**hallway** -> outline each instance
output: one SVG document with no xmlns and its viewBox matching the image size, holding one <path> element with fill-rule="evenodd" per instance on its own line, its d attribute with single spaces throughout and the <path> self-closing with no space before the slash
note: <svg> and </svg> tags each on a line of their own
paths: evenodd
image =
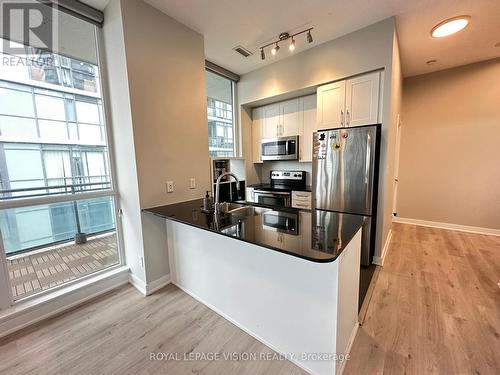
<svg viewBox="0 0 500 375">
<path fill-rule="evenodd" d="M 497 284 L 500 280 L 500 237 L 490 236 L 402 224 L 393 224 L 393 235 L 384 266 L 380 271 L 364 323 L 358 331 L 351 353 L 351 359 L 347 364 L 345 374 L 500 374 L 500 352 L 496 349 L 500 344 L 500 289 Z"/>
</svg>

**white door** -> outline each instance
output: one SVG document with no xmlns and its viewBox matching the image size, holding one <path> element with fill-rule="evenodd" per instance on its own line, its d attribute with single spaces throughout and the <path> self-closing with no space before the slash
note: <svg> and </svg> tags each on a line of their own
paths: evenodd
<svg viewBox="0 0 500 375">
<path fill-rule="evenodd" d="M 300 121 L 299 110 L 299 98 L 286 101 L 280 103 L 280 121 L 278 135 L 281 136 L 294 136 L 299 134 Z"/>
<path fill-rule="evenodd" d="M 280 106 L 277 102 L 276 104 L 272 104 L 267 106 L 262 107 L 263 113 L 263 131 L 262 138 L 274 138 L 278 136 L 279 127 L 280 123 Z"/>
<path fill-rule="evenodd" d="M 400 146 L 402 130 L 400 115 L 398 113 L 397 120 L 396 138 L 395 153 L 395 165 L 394 169 L 393 202 L 393 216 L 397 216 L 397 198 L 399 178 L 399 170 L 400 150 Z"/>
<path fill-rule="evenodd" d="M 262 163 L 261 156 L 261 141 L 262 137 L 263 117 L 263 112 L 262 108 L 257 108 L 253 110 L 252 115 L 253 120 L 252 125 L 252 159 L 253 163 Z"/>
<path fill-rule="evenodd" d="M 343 120 L 345 115 L 344 111 L 345 105 L 345 81 L 340 81 L 318 87 L 317 92 L 317 119 L 318 129 L 325 129 L 343 126 Z"/>
<path fill-rule="evenodd" d="M 301 119 L 301 127 L 299 135 L 299 161 L 304 162 L 312 162 L 312 139 L 313 134 L 317 129 L 316 119 L 317 115 L 316 100 L 316 95 L 311 95 L 299 98 L 299 111 Z"/>
<path fill-rule="evenodd" d="M 346 126 L 351 126 L 368 125 L 378 123 L 379 99 L 380 72 L 375 72 L 358 77 L 346 80 L 346 105 L 345 116 Z"/>
</svg>

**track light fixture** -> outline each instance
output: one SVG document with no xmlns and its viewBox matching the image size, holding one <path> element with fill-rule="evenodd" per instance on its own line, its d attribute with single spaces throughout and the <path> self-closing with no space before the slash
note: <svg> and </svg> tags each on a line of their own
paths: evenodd
<svg viewBox="0 0 500 375">
<path fill-rule="evenodd" d="M 279 43 L 288 39 L 291 39 L 291 41 L 288 48 L 290 52 L 294 52 L 296 45 L 296 41 L 294 37 L 303 33 L 307 33 L 306 39 L 308 43 L 312 43 L 313 39 L 311 33 L 312 27 L 293 34 L 286 33 L 286 32 L 282 33 L 278 36 L 278 40 L 273 41 L 261 47 L 260 46 L 261 56 L 261 60 L 265 60 L 266 56 L 265 55 L 265 48 L 270 47 L 268 46 L 274 45 L 271 50 L 271 55 L 276 56 L 280 48 Z"/>
</svg>

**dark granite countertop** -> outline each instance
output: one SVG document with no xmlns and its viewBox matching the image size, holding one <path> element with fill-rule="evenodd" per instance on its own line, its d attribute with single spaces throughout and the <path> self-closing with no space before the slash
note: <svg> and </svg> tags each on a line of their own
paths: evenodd
<svg viewBox="0 0 500 375">
<path fill-rule="evenodd" d="M 336 259 L 361 227 L 364 221 L 364 216 L 346 214 L 314 209 L 309 211 L 287 208 L 268 207 L 250 204 L 231 203 L 230 213 L 217 215 L 202 212 L 202 199 L 188 201 L 145 209 L 143 211 L 165 218 L 247 242 L 315 262 L 331 262 Z"/>
</svg>

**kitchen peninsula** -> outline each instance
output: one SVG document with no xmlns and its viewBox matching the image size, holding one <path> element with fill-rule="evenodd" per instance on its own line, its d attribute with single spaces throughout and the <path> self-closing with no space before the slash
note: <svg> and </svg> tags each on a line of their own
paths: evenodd
<svg viewBox="0 0 500 375">
<path fill-rule="evenodd" d="M 202 199 L 149 208 L 144 211 L 167 219 L 168 250 L 172 282 L 176 285 L 244 330 L 311 373 L 324 374 L 338 372 L 343 363 L 335 360 L 337 355 L 341 356 L 348 352 L 357 328 L 359 268 L 363 216 L 343 214 L 321 210 L 279 209 L 256 205 L 228 203 L 221 215 L 201 211 Z"/>
</svg>

